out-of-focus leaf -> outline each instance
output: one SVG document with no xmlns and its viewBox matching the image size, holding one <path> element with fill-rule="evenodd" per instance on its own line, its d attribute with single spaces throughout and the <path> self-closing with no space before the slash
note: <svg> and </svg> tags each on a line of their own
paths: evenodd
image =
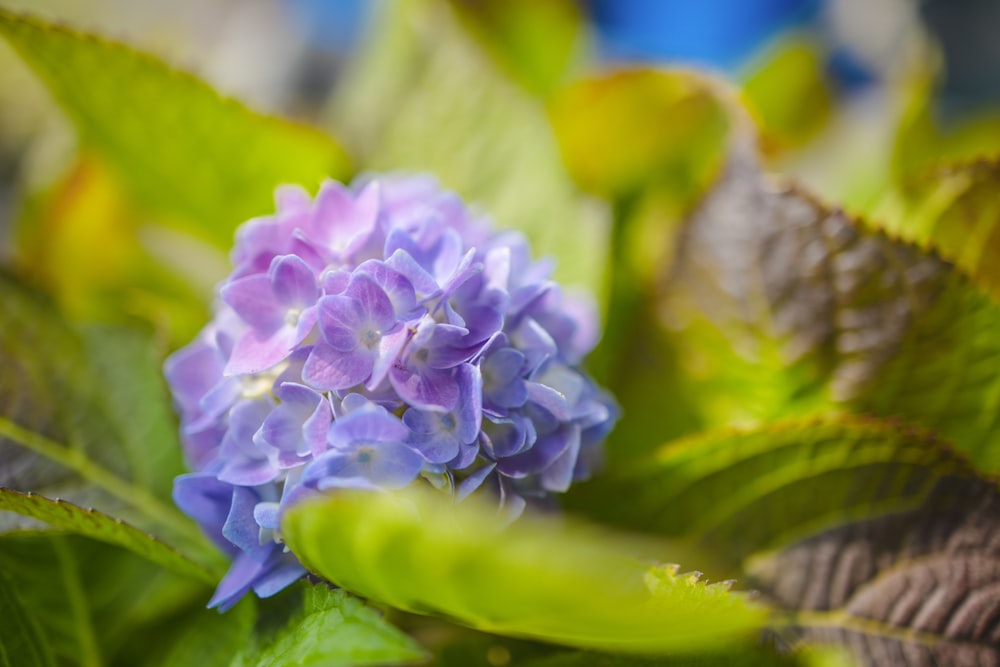
<svg viewBox="0 0 1000 667">
<path fill-rule="evenodd" d="M 428 655 L 415 641 L 388 623 L 374 610 L 342 590 L 331 590 L 320 584 L 306 591 L 303 607 L 259 654 L 241 663 L 258 667 L 291 667 L 297 665 L 322 665 L 326 667 L 407 664 L 424 661 Z"/>
<path fill-rule="evenodd" d="M 907 195 L 898 194 L 883 201 L 872 217 L 879 226 L 894 235 L 940 252 L 942 256 L 958 265 L 998 300 L 1000 300 L 1000 198 L 996 194 L 1000 178 L 1000 161 L 992 159 L 946 165 L 930 170 L 920 179 L 914 179 Z"/>
<path fill-rule="evenodd" d="M 196 580 L 171 573 L 127 551 L 76 536 L 23 533 L 0 537 L 0 572 L 11 578 L 28 611 L 37 619 L 46 643 L 60 665 L 148 664 L 152 646 L 165 633 L 160 623 L 178 613 L 191 614 L 191 603 L 202 607 L 210 591 Z"/>
<path fill-rule="evenodd" d="M 0 424 L 0 486 L 62 499 L 121 518 L 172 543 L 208 567 L 217 567 L 219 556 L 192 523 L 169 503 L 170 478 L 181 468 L 174 430 L 166 413 L 164 393 L 149 342 L 133 333 L 99 328 L 82 335 L 66 325 L 42 298 L 24 289 L 8 278 L 0 275 L 0 294 L 4 303 L 4 326 L 0 331 Z M 25 526 L 10 513 L 1 514 L 3 529 Z"/>
<path fill-rule="evenodd" d="M 932 80 L 928 77 L 915 83 L 896 134 L 892 168 L 898 184 L 905 190 L 925 178 L 927 174 L 953 163 L 966 162 L 997 155 L 1000 151 L 1000 115 L 993 111 L 951 120 L 944 119 L 934 106 L 935 95 Z"/>
<path fill-rule="evenodd" d="M 23 493 L 0 487 L 0 510 L 13 512 L 42 521 L 54 528 L 79 534 L 125 548 L 163 567 L 185 575 L 200 578 L 209 583 L 215 583 L 215 577 L 206 569 L 155 538 L 120 520 L 92 509 L 85 509 L 61 500 L 53 500 L 31 493 Z"/>
<path fill-rule="evenodd" d="M 237 102 L 223 98 L 200 80 L 172 69 L 152 57 L 111 41 L 0 9 L 0 32 L 47 84 L 53 95 L 75 121 L 82 139 L 109 160 L 140 199 L 172 216 L 173 222 L 223 247 L 229 247 L 236 224 L 270 209 L 273 189 L 284 181 L 312 185 L 327 176 L 343 177 L 347 169 L 344 153 L 331 138 L 317 131 L 251 112 Z"/>
<path fill-rule="evenodd" d="M 145 218 L 131 204 L 111 169 L 93 155 L 82 155 L 53 187 L 28 197 L 17 222 L 18 244 L 15 256 L 19 273 L 51 294 L 66 317 L 78 321 L 95 321 L 134 324 L 137 320 L 165 332 L 176 345 L 191 339 L 208 318 L 207 304 L 212 285 L 225 273 L 226 262 L 224 253 L 190 236 L 182 237 L 186 243 L 175 255 L 183 254 L 187 261 L 168 268 L 169 259 L 163 251 L 173 247 L 161 238 L 171 232 L 153 224 L 139 224 Z M 151 241 L 149 237 L 158 231 L 158 237 Z"/>
<path fill-rule="evenodd" d="M 716 177 L 723 161 L 729 119 L 714 83 L 689 71 L 634 69 L 590 77 L 565 88 L 551 102 L 548 109 L 566 166 L 581 186 L 616 201 L 616 225 L 610 242 L 612 262 L 610 304 L 603 341 L 587 363 L 597 377 L 616 394 L 629 413 L 609 439 L 609 459 L 614 463 L 684 432 L 698 424 L 693 411 L 684 408 L 685 399 L 672 386 L 679 375 L 673 348 L 658 329 L 650 305 L 655 299 L 656 281 L 673 257 L 672 248 L 681 220 Z M 667 412 L 658 397 L 663 391 L 679 397 Z"/>
<path fill-rule="evenodd" d="M 850 663 L 827 651 L 804 651 L 793 654 L 779 654 L 772 650 L 748 646 L 739 650 L 724 652 L 708 652 L 666 657 L 650 658 L 591 653 L 587 652 L 565 653 L 526 662 L 518 663 L 519 667 L 849 667 Z"/>
<path fill-rule="evenodd" d="M 375 169 L 429 170 L 468 201 L 477 203 L 502 227 L 522 229 L 531 240 L 536 254 L 557 257 L 556 277 L 564 283 L 583 285 L 595 293 L 603 292 L 608 251 L 609 224 L 607 207 L 579 195 L 562 168 L 557 146 L 540 101 L 530 96 L 502 75 L 470 36 L 462 32 L 448 3 L 420 0 L 401 0 L 384 13 L 378 31 L 345 77 L 339 98 L 334 100 L 335 126 L 352 141 L 364 167 Z"/>
<path fill-rule="evenodd" d="M 195 665 L 202 667 L 228 667 L 234 664 L 238 658 L 253 642 L 254 623 L 256 619 L 256 607 L 254 598 L 245 598 L 225 614 L 203 609 L 186 620 L 183 627 L 177 635 L 171 638 L 170 647 L 160 662 L 154 663 L 160 667 L 188 667 Z"/>
<path fill-rule="evenodd" d="M 473 497 L 456 506 L 448 499 L 415 492 L 403 494 L 340 493 L 302 503 L 286 512 L 282 530 L 288 544 L 308 568 L 348 590 L 411 612 L 442 614 L 465 625 L 487 631 L 578 646 L 629 652 L 669 652 L 732 644 L 749 637 L 766 619 L 766 612 L 722 584 L 710 585 L 699 581 L 696 575 L 679 575 L 672 568 L 652 572 L 639 554 L 648 557 L 654 549 L 661 558 L 679 555 L 631 538 L 567 521 L 526 515 L 501 531 L 496 509 Z"/>
<path fill-rule="evenodd" d="M 831 421 L 780 422 L 750 430 L 723 429 L 670 443 L 647 459 L 635 461 L 632 468 L 596 482 L 603 498 L 628 497 L 626 503 L 597 502 L 591 510 L 604 519 L 667 536 L 689 537 L 704 545 L 706 552 L 715 556 L 723 577 L 737 575 L 742 562 L 755 553 L 780 546 L 819 529 L 855 519 L 930 503 L 933 497 L 945 510 L 944 500 L 953 489 L 978 483 L 976 473 L 963 457 L 929 434 L 888 421 L 840 419 Z"/>
<path fill-rule="evenodd" d="M 861 665 L 994 664 L 1000 660 L 1000 551 L 997 540 L 1000 500 L 995 481 L 970 479 L 937 486 L 922 505 L 908 511 L 870 518 L 825 530 L 778 552 L 761 556 L 750 563 L 749 572 L 770 596 L 792 610 L 798 636 L 809 641 L 834 642 L 849 647 Z"/>
<path fill-rule="evenodd" d="M 864 228 L 838 210 L 824 206 L 795 188 L 776 186 L 762 175 L 749 155 L 737 149 L 719 186 L 708 196 L 683 230 L 672 275 L 664 282 L 663 319 L 667 326 L 679 332 L 680 355 L 708 421 L 727 423 L 822 411 L 857 412 L 899 417 L 936 429 L 991 471 L 1000 465 L 996 403 L 1000 398 L 1000 335 L 1000 308 L 962 273 L 929 251 Z"/>
<path fill-rule="evenodd" d="M 556 0 L 540 3 L 529 0 L 451 0 L 460 18 L 509 76 L 533 94 L 546 96 L 560 84 L 582 51 L 585 19 L 578 3 L 568 0 Z"/>
<path fill-rule="evenodd" d="M 707 80 L 687 71 L 633 69 L 584 79 L 561 91 L 550 103 L 550 115 L 565 164 L 578 183 L 586 189 L 606 197 L 630 196 L 647 187 L 668 188 L 673 195 L 675 212 L 679 212 L 705 190 L 717 173 L 723 161 L 728 122 L 726 109 Z"/>
<path fill-rule="evenodd" d="M 835 421 L 773 425 L 746 432 L 722 432 L 672 443 L 631 472 L 606 483 L 607 493 L 631 494 L 627 509 L 620 509 L 617 520 L 668 535 L 685 535 L 721 558 L 721 572 L 745 577 L 790 613 L 789 628 L 778 622 L 778 631 L 789 643 L 804 639 L 846 646 L 866 665 L 992 664 L 1000 655 L 1000 547 L 996 538 L 1000 496 L 995 481 L 982 478 L 965 458 L 929 434 L 888 422 Z M 673 517 L 699 518 L 681 522 Z"/>
<path fill-rule="evenodd" d="M 831 93 L 824 75 L 824 62 L 813 41 L 800 37 L 790 37 L 766 54 L 762 61 L 753 66 L 743 86 L 743 98 L 761 127 L 766 152 L 777 152 L 803 144 L 815 135 L 829 118 L 832 106 Z"/>
<path fill-rule="evenodd" d="M 9 577 L 0 568 L 0 616 L 5 620 L 0 626 L 0 664 L 4 667 L 54 667 L 55 662 L 36 618 L 23 604 Z"/>
</svg>

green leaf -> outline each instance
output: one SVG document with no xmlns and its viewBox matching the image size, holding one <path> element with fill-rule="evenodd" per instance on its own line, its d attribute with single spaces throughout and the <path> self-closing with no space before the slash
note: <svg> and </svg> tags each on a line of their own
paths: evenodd
<svg viewBox="0 0 1000 667">
<path fill-rule="evenodd" d="M 53 667 L 55 663 L 49 647 L 45 640 L 36 618 L 23 604 L 12 582 L 4 572 L 0 569 L 0 616 L 5 620 L 0 626 L 0 666 L 5 667 Z"/>
<path fill-rule="evenodd" d="M 928 433 L 894 423 L 867 419 L 840 419 L 829 421 L 780 422 L 753 429 L 724 429 L 672 442 L 647 459 L 634 462 L 632 468 L 597 482 L 600 493 L 595 493 L 593 511 L 603 518 L 667 536 L 686 536 L 699 542 L 708 554 L 714 554 L 723 576 L 738 575 L 741 564 L 755 553 L 780 547 L 794 539 L 828 527 L 871 516 L 925 505 L 934 499 L 943 510 L 955 504 L 941 494 L 954 487 L 977 482 L 977 475 L 965 458 Z M 624 508 L 606 500 L 628 495 Z"/>
<path fill-rule="evenodd" d="M 684 535 L 718 558 L 719 572 L 744 577 L 790 614 L 775 627 L 788 644 L 803 641 L 840 644 L 852 650 L 863 664 L 990 664 L 1000 657 L 995 631 L 1000 600 L 1000 553 L 994 544 L 1000 497 L 995 481 L 982 478 L 965 458 L 931 434 L 889 422 L 849 420 L 828 422 L 777 424 L 751 430 L 712 433 L 666 445 L 657 455 L 605 486 L 605 496 L 630 492 L 628 507 L 616 519 L 660 533 Z M 885 655 L 909 657 L 883 661 Z"/>
<path fill-rule="evenodd" d="M 202 578 L 206 583 L 215 584 L 216 578 L 206 568 L 196 563 L 159 540 L 122 521 L 92 509 L 85 509 L 61 500 L 53 500 L 31 493 L 23 493 L 0 487 L 0 510 L 10 511 L 42 521 L 54 528 L 79 534 L 127 549 L 161 566 L 184 575 Z"/>
<path fill-rule="evenodd" d="M 135 325 L 137 321 L 164 335 L 172 348 L 190 341 L 209 318 L 211 285 L 226 273 L 227 259 L 222 249 L 216 250 L 178 232 L 149 224 L 149 216 L 130 201 L 114 172 L 99 157 L 84 151 L 51 187 L 23 198 L 15 225 L 16 247 L 12 253 L 20 275 L 52 296 L 69 320 Z"/>
<path fill-rule="evenodd" d="M 221 558 L 192 522 L 175 509 L 169 499 L 170 480 L 180 469 L 175 429 L 165 411 L 165 397 L 149 341 L 132 333 L 108 329 L 93 329 L 82 335 L 66 325 L 43 299 L 0 274 L 0 290 L 5 306 L 5 324 L 0 334 L 0 456 L 6 463 L 0 471 L 0 487 L 65 499 L 81 507 L 92 507 L 169 541 L 203 565 L 218 572 Z M 15 504 L 8 498 L 8 507 L 31 515 L 52 511 L 52 518 L 92 531 L 100 531 L 88 522 L 70 520 L 41 499 Z M 0 515 L 0 529 L 26 527 L 7 512 Z"/>
<path fill-rule="evenodd" d="M 235 226 L 247 218 L 271 211 L 274 186 L 287 182 L 315 185 L 325 176 L 342 177 L 346 171 L 344 152 L 327 136 L 309 128 L 253 113 L 237 102 L 223 98 L 197 78 L 171 69 L 151 56 L 97 36 L 79 32 L 0 9 L 0 32 L 46 83 L 50 91 L 75 122 L 82 139 L 109 160 L 139 198 L 169 215 L 186 229 L 225 248 L 230 246 Z"/>
<path fill-rule="evenodd" d="M 748 646 L 740 649 L 723 652 L 709 651 L 670 657 L 644 658 L 628 656 L 597 654 L 587 652 L 565 653 L 520 663 L 518 667 L 847 667 L 850 663 L 838 660 L 832 652 L 802 651 L 795 654 L 781 654 L 766 648 Z"/>
<path fill-rule="evenodd" d="M 460 29 L 450 5 L 440 1 L 405 0 L 384 9 L 377 30 L 352 69 L 347 71 L 334 107 L 334 125 L 351 140 L 365 167 L 373 169 L 430 170 L 443 185 L 486 211 L 500 227 L 521 229 L 529 237 L 536 255 L 551 255 L 557 259 L 556 276 L 565 283 L 581 285 L 599 294 L 604 286 L 609 227 L 606 207 L 580 196 L 562 168 L 558 148 L 542 104 L 505 78 L 471 38 Z"/>
<path fill-rule="evenodd" d="M 583 79 L 560 91 L 550 104 L 550 115 L 564 161 L 576 181 L 584 188 L 606 197 L 625 197 L 651 187 L 670 191 L 674 210 L 679 213 L 706 189 L 721 167 L 729 122 L 727 112 L 709 80 L 686 71 L 630 69 Z"/>
<path fill-rule="evenodd" d="M 830 87 L 825 77 L 825 61 L 814 38 L 794 34 L 770 48 L 760 61 L 751 65 L 751 72 L 744 84 L 742 98 L 761 127 L 765 146 L 774 152 L 804 144 L 821 130 L 831 114 L 833 103 Z"/>
<path fill-rule="evenodd" d="M 574 64 L 583 55 L 585 44 L 584 16 L 579 5 L 571 0 L 551 0 L 542 4 L 526 0 L 490 0 L 473 4 L 453 0 L 451 4 L 470 31 L 509 76 L 530 92 L 543 97 L 551 93 L 567 75 Z"/>
<path fill-rule="evenodd" d="M 785 415 L 840 411 L 899 417 L 937 430 L 990 471 L 1000 467 L 995 416 L 1000 393 L 1000 378 L 994 371 L 1000 364 L 1000 307 L 952 266 L 926 250 L 867 229 L 838 210 L 824 206 L 794 187 L 775 185 L 762 175 L 745 146 L 733 155 L 726 176 L 687 223 L 660 306 L 664 325 L 675 332 L 681 359 L 707 423 L 751 423 Z"/>
<path fill-rule="evenodd" d="M 994 299 L 1000 301 L 1000 199 L 996 195 L 997 185 L 1000 181 L 1000 161 L 991 159 L 972 162 L 945 164 L 929 171 L 920 179 L 914 179 L 907 193 L 897 193 L 885 199 L 872 215 L 874 222 L 889 233 L 936 251 L 959 267 L 992 295 Z"/>
<path fill-rule="evenodd" d="M 628 537 L 561 519 L 525 516 L 501 531 L 496 509 L 471 498 L 457 505 L 428 491 L 403 494 L 340 493 L 304 502 L 286 512 L 282 528 L 287 544 L 309 569 L 355 593 L 413 612 L 441 614 L 470 627 L 496 633 L 608 650 L 635 652 L 664 652 L 724 645 L 750 636 L 766 618 L 766 613 L 723 584 L 709 585 L 666 568 L 651 573 L 647 559 L 654 550 L 660 558 L 672 553 Z"/>
<path fill-rule="evenodd" d="M 944 122 L 936 107 L 939 96 L 931 77 L 924 74 L 912 84 L 907 103 L 894 138 L 894 149 L 892 159 L 892 171 L 896 182 L 904 191 L 925 178 L 927 174 L 949 164 L 968 162 L 1000 153 L 1000 116 L 995 109 L 980 110 L 950 122 Z"/>
<path fill-rule="evenodd" d="M 331 590 L 321 584 L 307 589 L 301 613 L 292 619 L 255 658 L 243 664 L 259 667 L 290 667 L 294 665 L 311 665 L 329 667 L 368 665 L 409 664 L 424 661 L 427 656 L 425 651 L 412 639 L 388 623 L 373 609 L 341 590 Z"/>
<path fill-rule="evenodd" d="M 161 661 L 154 663 L 160 667 L 188 667 L 195 665 L 202 667 L 227 667 L 235 663 L 234 657 L 243 653 L 253 642 L 254 623 L 256 619 L 256 606 L 253 598 L 247 597 L 223 615 L 213 610 L 202 609 L 187 618 L 180 632 L 172 638 L 170 647 Z"/>
<path fill-rule="evenodd" d="M 47 645 L 60 665 L 147 664 L 155 643 L 164 635 L 163 623 L 180 614 L 191 616 L 193 604 L 202 608 L 211 591 L 197 580 L 173 574 L 127 551 L 76 536 L 33 533 L 21 533 L 0 538 L 0 572 L 11 578 L 28 611 L 37 619 Z"/>
</svg>

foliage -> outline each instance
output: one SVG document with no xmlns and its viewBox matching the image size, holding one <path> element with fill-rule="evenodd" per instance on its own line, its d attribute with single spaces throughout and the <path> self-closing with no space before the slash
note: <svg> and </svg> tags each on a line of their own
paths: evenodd
<svg viewBox="0 0 1000 667">
<path fill-rule="evenodd" d="M 346 149 L 324 131 L 257 114 L 154 58 L 113 41 L 0 9 L 0 33 L 34 69 L 77 128 L 82 151 L 70 170 L 51 190 L 29 193 L 0 281 L 0 665 L 174 665 L 243 666 L 399 664 L 641 667 L 656 665 L 992 664 L 1000 660 L 998 515 L 1000 343 L 995 125 L 989 117 L 947 133 L 937 130 L 919 93 L 902 120 L 884 194 L 858 218 L 761 169 L 752 117 L 763 124 L 764 152 L 790 151 L 818 132 L 830 94 L 796 41 L 772 53 L 738 95 L 696 72 L 631 68 L 613 73 L 585 70 L 586 31 L 576 3 L 478 3 L 408 0 L 389 13 L 343 78 L 326 120 Z M 224 252 L 239 221 L 268 213 L 275 184 L 349 176 L 347 150 L 358 168 L 425 170 L 560 261 L 558 277 L 599 291 L 607 332 L 591 370 L 616 393 L 624 415 L 608 442 L 605 473 L 569 493 L 565 515 L 530 514 L 509 526 L 473 498 L 454 506 L 416 495 L 337 493 L 295 506 L 283 518 L 287 544 L 313 575 L 275 598 L 243 601 L 221 616 L 204 608 L 227 560 L 172 503 L 172 480 L 186 468 L 159 366 L 207 312 L 211 294 L 141 239 L 149 228 L 189 249 L 194 238 Z M 786 105 L 777 91 L 789 76 L 800 95 Z"/>
</svg>

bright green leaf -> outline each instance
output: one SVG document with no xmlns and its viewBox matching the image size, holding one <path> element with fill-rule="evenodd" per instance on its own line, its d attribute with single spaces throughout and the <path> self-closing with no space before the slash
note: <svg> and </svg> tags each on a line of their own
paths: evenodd
<svg viewBox="0 0 1000 667">
<path fill-rule="evenodd" d="M 302 612 L 293 618 L 257 656 L 243 664 L 258 667 L 289 667 L 303 665 L 330 667 L 372 665 L 409 664 L 426 660 L 426 653 L 415 641 L 389 624 L 373 609 L 341 590 L 331 590 L 320 584 L 306 591 Z"/>
<path fill-rule="evenodd" d="M 0 510 L 9 511 L 40 520 L 54 528 L 79 534 L 128 549 L 154 563 L 178 573 L 200 578 L 210 584 L 215 582 L 215 578 L 207 569 L 184 556 L 166 544 L 120 520 L 92 509 L 86 509 L 62 500 L 53 500 L 31 493 L 23 493 L 0 487 Z"/>
<path fill-rule="evenodd" d="M 556 275 L 561 282 L 583 286 L 599 294 L 605 284 L 609 227 L 606 207 L 580 196 L 563 170 L 555 140 L 541 103 L 501 75 L 471 37 L 461 31 L 450 5 L 441 1 L 407 0 L 385 7 L 376 33 L 360 54 L 354 67 L 347 71 L 334 108 L 335 124 L 354 144 L 365 168 L 430 171 L 445 185 L 489 215 L 501 227 L 522 229 L 530 239 L 536 255 L 551 255 L 557 259 Z"/>
<path fill-rule="evenodd" d="M 0 667 L 54 667 L 55 663 L 49 647 L 42 633 L 38 621 L 22 602 L 9 577 L 0 568 L 0 618 L 5 619 L 0 625 Z"/>
<path fill-rule="evenodd" d="M 457 505 L 446 499 L 415 491 L 404 495 L 341 493 L 303 503 L 287 511 L 282 526 L 287 543 L 308 568 L 348 590 L 411 612 L 442 614 L 461 623 L 485 631 L 580 646 L 631 652 L 667 652 L 723 645 L 749 637 L 766 618 L 766 613 L 723 585 L 710 585 L 668 569 L 651 573 L 647 559 L 654 550 L 659 558 L 676 557 L 679 553 L 562 519 L 524 516 L 501 531 L 496 509 L 471 498 Z"/>
<path fill-rule="evenodd" d="M 328 136 L 311 129 L 253 113 L 237 102 L 223 98 L 195 77 L 171 69 L 156 59 L 112 41 L 0 9 L 0 32 L 47 84 L 51 92 L 75 122 L 83 140 L 112 163 L 139 198 L 172 216 L 188 230 L 225 248 L 230 246 L 236 224 L 271 210 L 274 187 L 287 181 L 312 186 L 326 176 L 343 177 L 346 171 L 344 153 Z"/>
</svg>

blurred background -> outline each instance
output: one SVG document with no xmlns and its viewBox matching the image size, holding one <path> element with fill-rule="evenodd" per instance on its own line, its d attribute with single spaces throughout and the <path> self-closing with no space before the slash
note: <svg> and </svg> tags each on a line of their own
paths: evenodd
<svg viewBox="0 0 1000 667">
<path fill-rule="evenodd" d="M 132 45 L 200 78 L 257 111 L 316 126 L 336 140 L 346 159 L 333 176 L 346 180 L 366 170 L 427 170 L 494 217 L 498 225 L 524 229 L 538 252 L 559 259 L 558 278 L 597 293 L 613 348 L 668 264 L 672 231 L 709 188 L 724 162 L 736 106 L 755 121 L 765 167 L 802 181 L 820 196 L 891 230 L 909 209 L 908 188 L 940 160 L 965 161 L 1000 152 L 1000 3 L 984 0 L 488 0 L 2 0 L 5 7 L 24 10 Z M 155 327 L 166 350 L 184 343 L 207 321 L 215 283 L 227 273 L 229 242 L 238 220 L 203 220 L 179 224 L 182 211 L 149 205 L 129 187 L 128 177 L 79 140 L 42 85 L 10 48 L 0 39 L 0 259 L 56 299 L 67 316 L 83 320 L 139 320 Z M 593 361 L 595 375 L 616 389 L 614 355 L 600 351 Z M 664 437 L 691 430 L 692 424 L 677 424 Z M 267 214 L 266 202 L 245 208 Z"/>
</svg>

